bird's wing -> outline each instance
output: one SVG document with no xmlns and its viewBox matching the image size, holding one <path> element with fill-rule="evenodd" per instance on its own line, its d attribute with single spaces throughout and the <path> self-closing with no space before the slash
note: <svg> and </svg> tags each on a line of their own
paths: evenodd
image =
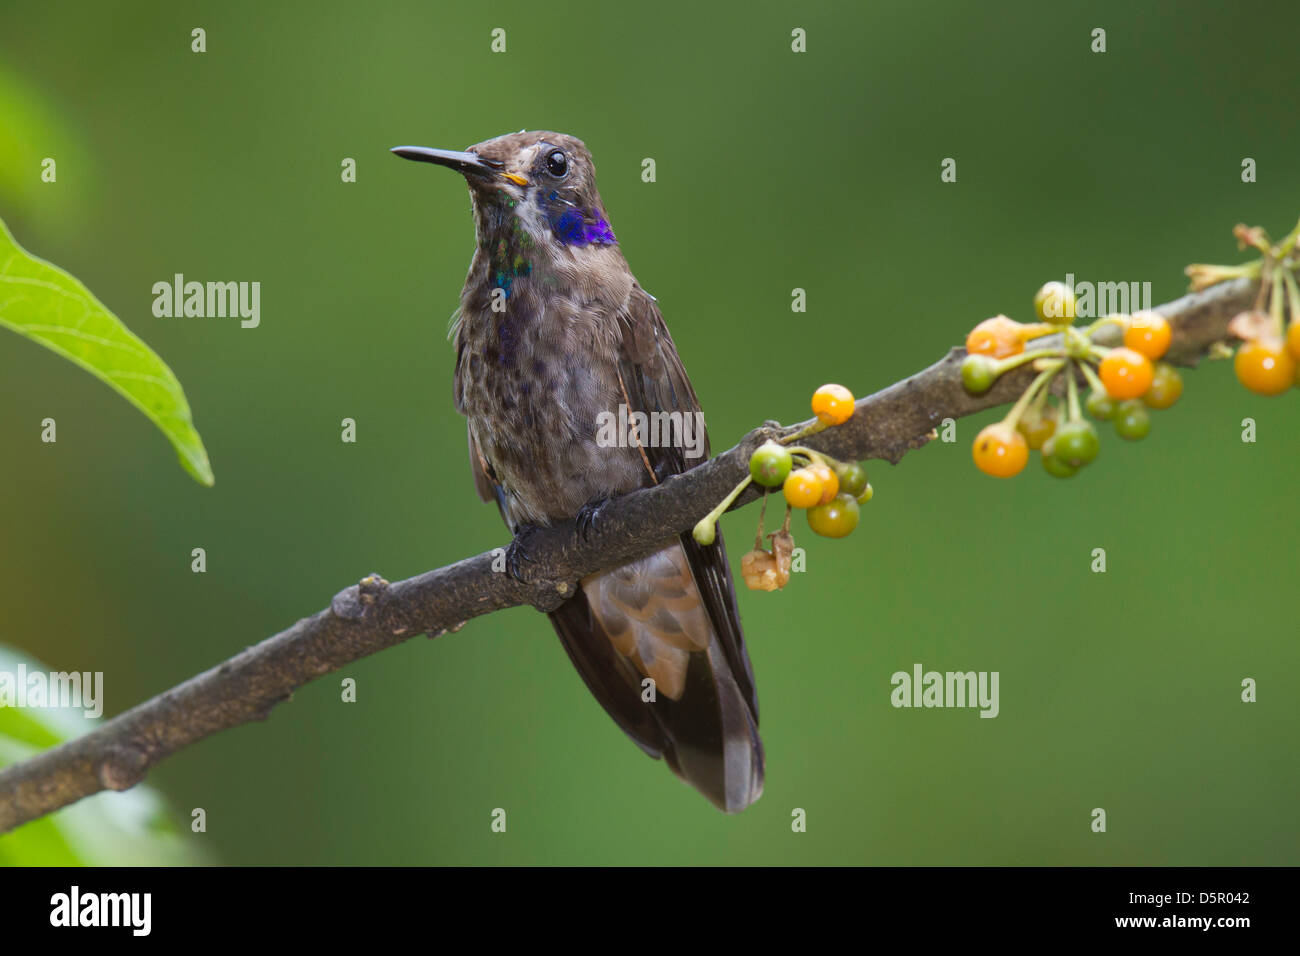
<svg viewBox="0 0 1300 956">
<path fill-rule="evenodd" d="M 584 580 L 581 592 L 551 615 L 562 642 L 591 691 L 624 731 L 653 756 L 664 756 L 675 771 L 726 811 L 742 810 L 762 794 L 763 752 L 757 729 L 758 705 L 722 535 L 710 546 L 699 545 L 689 533 L 667 542 L 658 553 Z M 654 299 L 635 285 L 620 323 L 619 378 L 630 412 L 675 412 L 695 418 L 699 404 Z M 682 442 L 643 443 L 647 486 L 707 460 L 707 442 L 702 456 L 688 459 Z M 646 701 L 642 680 L 647 676 L 655 679 L 655 701 Z"/>
<path fill-rule="evenodd" d="M 490 466 L 480 451 L 473 433 L 472 425 L 467 427 L 470 464 L 476 491 L 481 500 L 485 502 L 497 501 L 499 488 L 493 475 Z"/>
<path fill-rule="evenodd" d="M 620 374 L 628 393 L 630 409 L 655 410 L 697 415 L 700 411 L 699 402 L 654 298 L 635 284 L 629 299 L 629 327 L 624 336 Z M 709 616 L 722 641 L 722 649 L 757 718 L 758 707 L 752 670 L 745 648 L 735 596 L 734 584 L 720 532 L 713 546 L 699 545 L 688 531 L 680 537 Z M 707 460 L 710 452 L 705 432 L 702 456 L 688 458 L 679 442 L 644 449 L 658 480 L 683 472 Z"/>
<path fill-rule="evenodd" d="M 501 489 L 489 463 L 483 455 L 476 440 L 472 424 L 467 423 L 468 452 L 472 475 L 476 491 L 481 500 L 485 502 L 496 502 L 505 519 L 504 501 L 502 499 Z M 465 414 L 462 391 L 462 363 L 464 359 L 464 347 L 459 336 L 459 325 L 456 325 L 456 362 L 453 377 L 453 399 L 456 410 Z"/>
</svg>

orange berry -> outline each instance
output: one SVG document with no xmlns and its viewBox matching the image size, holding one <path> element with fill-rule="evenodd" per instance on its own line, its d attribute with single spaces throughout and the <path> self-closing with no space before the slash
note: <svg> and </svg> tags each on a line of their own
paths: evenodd
<svg viewBox="0 0 1300 956">
<path fill-rule="evenodd" d="M 1296 360 L 1300 363 L 1300 316 L 1293 316 L 1287 335 L 1287 349 Z"/>
<path fill-rule="evenodd" d="M 1003 421 L 986 427 L 977 435 L 972 450 L 973 459 L 977 467 L 986 474 L 996 477 L 1011 477 L 1023 470 L 1028 460 L 1029 448 L 1024 436 Z"/>
<path fill-rule="evenodd" d="M 1151 361 L 1144 355 L 1130 348 L 1121 348 L 1112 349 L 1099 365 L 1099 374 L 1108 394 L 1113 398 L 1120 401 L 1139 397 L 1147 391 L 1153 380 L 1154 370 Z"/>
<path fill-rule="evenodd" d="M 823 423 L 829 425 L 841 425 L 853 415 L 855 398 L 846 387 L 836 384 L 826 384 L 817 389 L 812 398 L 811 407 L 816 417 Z"/>
<path fill-rule="evenodd" d="M 1280 394 L 1296 383 L 1297 363 L 1288 350 L 1276 339 L 1261 339 L 1243 343 L 1237 351 L 1234 361 L 1234 369 L 1239 380 L 1246 388 L 1259 394 L 1271 396 Z"/>
<path fill-rule="evenodd" d="M 791 472 L 783 484 L 783 492 L 787 501 L 792 507 L 801 508 L 807 508 L 815 506 L 821 503 L 823 490 L 821 480 L 808 468 L 800 468 Z"/>
<path fill-rule="evenodd" d="M 1124 345 L 1154 361 L 1162 357 L 1168 349 L 1172 336 L 1171 327 L 1164 317 L 1152 311 L 1143 311 L 1133 315 L 1124 334 Z"/>
<path fill-rule="evenodd" d="M 995 358 L 1003 358 L 1023 352 L 1025 333 L 1024 326 L 1002 314 L 982 321 L 967 335 L 966 346 L 968 353 L 985 355 Z"/>
<path fill-rule="evenodd" d="M 840 483 L 838 475 L 827 465 L 818 462 L 814 462 L 806 467 L 816 476 L 822 487 L 822 494 L 819 503 L 824 504 L 829 503 L 839 492 Z"/>
</svg>

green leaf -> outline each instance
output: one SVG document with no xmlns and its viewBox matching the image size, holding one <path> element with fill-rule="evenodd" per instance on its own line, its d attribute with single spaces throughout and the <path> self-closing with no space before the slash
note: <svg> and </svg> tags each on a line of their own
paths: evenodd
<svg viewBox="0 0 1300 956">
<path fill-rule="evenodd" d="M 97 376 L 142 411 L 162 431 L 175 448 L 185 469 L 199 482 L 210 486 L 215 481 L 203 442 L 193 426 L 190 408 L 178 380 L 167 365 L 95 298 L 83 284 L 62 269 L 30 255 L 17 244 L 4 222 L 0 219 L 0 324 L 45 346 Z"/>
</svg>

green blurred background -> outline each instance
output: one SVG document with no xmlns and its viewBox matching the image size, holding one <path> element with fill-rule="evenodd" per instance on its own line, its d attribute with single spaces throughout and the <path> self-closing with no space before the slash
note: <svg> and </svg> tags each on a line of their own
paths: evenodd
<svg viewBox="0 0 1300 956">
<path fill-rule="evenodd" d="M 1086 11 L 1039 4 L 569 4 L 7 3 L 0 6 L 0 213 L 27 249 L 70 269 L 166 359 L 184 383 L 218 478 L 212 490 L 193 483 L 146 420 L 86 373 L 16 335 L 0 336 L 0 639 L 58 669 L 104 670 L 110 716 L 292 623 L 371 570 L 396 580 L 506 542 L 496 511 L 473 496 L 445 335 L 473 245 L 466 189 L 452 173 L 394 160 L 386 149 L 405 142 L 456 148 L 525 126 L 574 132 L 592 148 L 610 216 L 637 278 L 658 297 L 722 450 L 763 419 L 802 420 L 813 386 L 840 380 L 862 396 L 931 363 L 988 314 L 1026 315 L 1043 280 L 1150 281 L 1156 303 L 1183 294 L 1188 261 L 1240 261 L 1229 231 L 1240 220 L 1284 233 L 1298 214 L 1294 44 L 1300 9 L 1205 3 L 1092 3 Z M 225 732 L 170 759 L 151 775 L 179 829 L 203 806 L 209 832 L 189 838 L 209 860 L 232 863 L 1298 864 L 1296 465 L 1300 392 L 1269 400 L 1243 391 L 1225 363 L 1188 373 L 1186 395 L 1139 446 L 1105 437 L 1101 460 L 1070 483 L 1031 470 L 1008 483 L 975 472 L 968 443 L 990 416 L 959 422 L 958 438 L 870 468 L 877 494 L 853 538 L 827 542 L 795 524 L 809 567 L 784 593 L 739 595 L 760 693 L 768 775 L 764 798 L 740 817 L 725 817 L 626 740 L 585 690 L 542 616 L 524 608 L 489 616 L 437 641 L 415 640 L 307 686 L 265 723 Z M 889 675 L 919 662 L 934 670 L 999 670 L 1002 714 L 891 708 Z M 180 272 L 193 279 L 261 281 L 262 327 L 244 331 L 235 320 L 153 318 L 151 284 Z M 734 563 L 747 545 L 756 511 L 727 518 Z M 808 289 L 808 316 L 790 314 L 791 288 Z M 358 680 L 358 703 L 340 703 L 340 677 Z M 1092 548 L 1107 548 L 1109 573 L 1089 572 Z M 191 548 L 207 548 L 208 573 L 190 573 Z M 58 444 L 38 440 L 43 417 L 58 420 Z M 942 158 L 957 158 L 958 183 L 939 182 Z M 1089 52 L 1091 28 L 1106 28 L 1108 53 Z M 1259 681 L 1259 703 L 1240 702 L 1242 678 Z M 359 422 L 355 446 L 338 440 L 343 417 Z M 57 184 L 39 182 L 44 156 L 57 158 Z M 1090 832 L 1091 808 L 1107 809 L 1108 833 Z M 807 29 L 807 54 L 790 52 L 791 28 Z M 1239 181 L 1244 156 L 1258 160 L 1259 182 Z M 507 53 L 489 52 L 492 28 L 507 29 Z M 1259 442 L 1241 443 L 1242 418 L 1258 421 Z M 340 182 L 342 158 L 357 159 L 358 182 Z M 489 830 L 494 807 L 509 812 L 506 835 Z M 207 53 L 190 52 L 192 28 L 207 30 Z M 794 807 L 808 811 L 807 833 L 790 832 Z M 656 159 L 658 182 L 641 182 L 642 158 Z"/>
</svg>

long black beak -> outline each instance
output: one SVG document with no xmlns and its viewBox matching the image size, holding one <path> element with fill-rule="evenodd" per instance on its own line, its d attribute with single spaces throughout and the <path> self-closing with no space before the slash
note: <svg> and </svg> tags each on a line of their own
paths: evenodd
<svg viewBox="0 0 1300 956">
<path fill-rule="evenodd" d="M 444 166 L 466 174 L 488 176 L 503 168 L 504 164 L 493 160 L 487 160 L 471 152 L 454 151 L 415 146 L 400 146 L 392 148 L 391 152 L 403 158 Z"/>
</svg>

